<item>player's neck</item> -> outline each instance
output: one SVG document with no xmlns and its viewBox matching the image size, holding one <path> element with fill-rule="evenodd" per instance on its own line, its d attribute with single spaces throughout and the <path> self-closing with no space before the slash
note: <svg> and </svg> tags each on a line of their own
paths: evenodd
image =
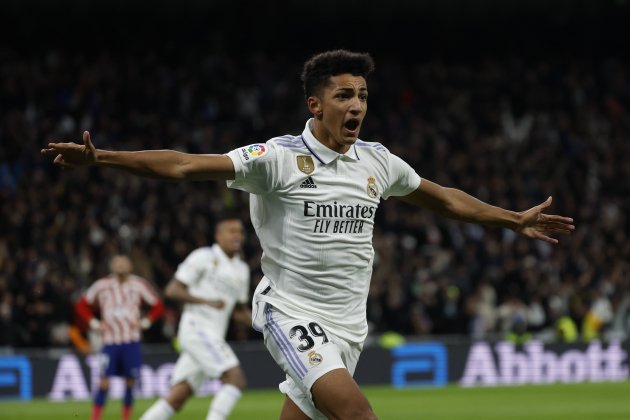
<svg viewBox="0 0 630 420">
<path fill-rule="evenodd" d="M 225 247 L 220 244 L 222 243 L 217 242 L 217 244 L 222 251 L 227 257 L 231 259 L 236 255 L 237 255 L 238 251 L 234 251 L 226 250 L 226 248 Z"/>
<path fill-rule="evenodd" d="M 337 141 L 329 130 L 327 130 L 323 123 L 315 118 L 311 127 L 311 131 L 316 140 L 328 148 L 340 154 L 345 154 L 349 149 L 351 145 L 342 144 Z"/>
<path fill-rule="evenodd" d="M 129 276 L 130 275 L 125 274 L 123 275 L 119 274 L 115 274 L 115 276 L 120 283 L 123 283 L 127 281 Z"/>
</svg>

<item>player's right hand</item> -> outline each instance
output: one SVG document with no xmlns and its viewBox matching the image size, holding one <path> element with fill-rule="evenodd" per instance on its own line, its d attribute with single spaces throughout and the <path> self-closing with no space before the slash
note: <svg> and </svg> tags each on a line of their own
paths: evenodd
<svg viewBox="0 0 630 420">
<path fill-rule="evenodd" d="M 210 306 L 217 309 L 223 309 L 225 305 L 225 303 L 223 300 L 219 299 L 215 300 L 210 300 L 206 303 Z"/>
<path fill-rule="evenodd" d="M 103 332 L 105 329 L 104 325 L 102 322 L 95 318 L 91 318 L 93 319 L 90 319 L 89 324 L 90 329 L 91 329 L 98 332 Z"/>
<path fill-rule="evenodd" d="M 80 166 L 92 165 L 96 160 L 96 149 L 91 141 L 89 132 L 84 130 L 83 137 L 83 144 L 69 143 L 49 143 L 47 148 L 41 150 L 42 155 L 47 156 L 54 156 L 54 164 L 58 165 L 66 169 L 73 169 Z"/>
</svg>

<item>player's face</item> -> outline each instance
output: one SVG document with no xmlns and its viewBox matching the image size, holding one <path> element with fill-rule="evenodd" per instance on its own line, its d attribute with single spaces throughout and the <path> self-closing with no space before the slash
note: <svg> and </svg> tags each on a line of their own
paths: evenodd
<svg viewBox="0 0 630 420">
<path fill-rule="evenodd" d="M 358 138 L 362 122 L 367 112 L 367 102 L 368 94 L 366 80 L 361 76 L 355 76 L 351 74 L 343 74 L 330 77 L 328 85 L 317 96 L 313 96 L 308 99 L 309 110 L 314 114 L 315 119 L 314 134 L 316 138 L 330 148 L 340 153 L 345 153 Z"/>
<path fill-rule="evenodd" d="M 133 268 L 132 264 L 129 258 L 123 255 L 117 255 L 112 258 L 110 265 L 110 269 L 112 273 L 122 277 L 126 277 L 128 275 L 132 272 Z"/>
<path fill-rule="evenodd" d="M 240 251 L 243 245 L 244 239 L 244 228 L 242 222 L 237 219 L 232 219 L 228 220 L 225 220 L 218 224 L 216 228 L 215 239 L 216 242 L 228 256 L 232 256 Z"/>
</svg>

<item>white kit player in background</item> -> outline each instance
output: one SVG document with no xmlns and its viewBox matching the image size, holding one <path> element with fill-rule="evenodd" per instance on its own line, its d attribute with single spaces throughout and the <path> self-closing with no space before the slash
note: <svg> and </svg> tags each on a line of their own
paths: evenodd
<svg viewBox="0 0 630 420">
<path fill-rule="evenodd" d="M 215 229 L 215 245 L 196 249 L 180 264 L 173 278 L 164 291 L 167 297 L 185 303 L 179 326 L 178 337 L 181 348 L 181 353 L 172 373 L 170 390 L 167 396 L 158 400 L 146 411 L 140 420 L 165 420 L 171 418 L 197 390 L 207 378 L 220 378 L 223 384 L 213 399 L 206 420 L 219 420 L 226 419 L 241 396 L 246 384 L 246 380 L 238 359 L 225 340 L 230 317 L 250 327 L 251 315 L 248 304 L 250 275 L 248 265 L 241 259 L 240 254 L 244 238 L 244 226 L 238 218 L 226 216 L 217 223 Z"/>
<path fill-rule="evenodd" d="M 166 150 L 129 152 L 97 150 L 92 143 L 88 132 L 84 132 L 82 145 L 71 143 L 50 143 L 41 153 L 54 157 L 56 164 L 68 169 L 93 164 L 124 169 L 141 176 L 173 180 L 227 180 L 230 187 L 250 192 L 251 219 L 263 249 L 262 266 L 264 276 L 255 293 L 253 303 L 254 327 L 263 331 L 266 347 L 287 376 L 280 388 L 286 397 L 280 416 L 281 420 L 321 419 L 376 419 L 367 399 L 352 377 L 367 333 L 366 304 L 374 256 L 372 237 L 376 210 L 381 200 L 396 196 L 404 202 L 436 212 L 445 217 L 472 223 L 497 226 L 513 230 L 526 237 L 553 243 L 559 242 L 549 235 L 568 234 L 574 230 L 571 218 L 542 213 L 551 203 L 551 198 L 523 212 L 511 211 L 484 203 L 458 189 L 443 187 L 419 176 L 410 166 L 379 143 L 362 141 L 358 137 L 367 109 L 367 76 L 373 71 L 374 63 L 368 54 L 337 50 L 324 52 L 311 57 L 303 66 L 302 79 L 308 109 L 313 118 L 308 121 L 301 135 L 287 135 L 236 149 L 225 155 L 198 155 Z"/>
</svg>

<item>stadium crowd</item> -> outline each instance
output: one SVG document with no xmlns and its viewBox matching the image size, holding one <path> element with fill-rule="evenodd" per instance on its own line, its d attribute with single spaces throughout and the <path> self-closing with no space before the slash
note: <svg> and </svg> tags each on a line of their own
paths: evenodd
<svg viewBox="0 0 630 420">
<path fill-rule="evenodd" d="M 450 221 L 392 199 L 383 203 L 378 213 L 374 238 L 376 256 L 367 313 L 374 335 L 391 330 L 407 335 L 458 334 L 476 339 L 509 336 L 517 340 L 534 335 L 553 341 L 630 335 L 630 111 L 630 66 L 623 60 L 588 61 L 571 58 L 495 58 L 447 60 L 432 58 L 414 60 L 375 55 L 377 70 L 369 81 L 370 107 L 360 138 L 382 143 L 413 166 L 422 177 L 469 192 L 484 201 L 522 211 L 553 195 L 552 213 L 574 216 L 577 231 L 555 246 L 520 238 L 511 232 Z M 225 209 L 236 210 L 249 221 L 248 196 L 218 183 L 171 184 L 137 178 L 108 169 L 63 172 L 38 154 L 50 139 L 79 141 L 82 130 L 89 129 L 97 148 L 133 149 L 167 148 L 204 153 L 223 153 L 241 145 L 265 141 L 273 136 L 300 132 L 308 115 L 297 76 L 303 58 L 262 52 L 241 57 L 192 49 L 179 50 L 166 46 L 161 49 L 96 52 L 92 55 L 59 50 L 40 55 L 22 55 L 11 49 L 0 50 L 0 315 L 0 346 L 69 346 L 67 328 L 74 320 L 72 304 L 92 281 L 107 273 L 107 259 L 119 251 L 130 255 L 138 273 L 163 289 L 186 254 L 212 240 L 213 219 Z M 147 333 L 146 341 L 163 342 L 174 336 L 179 309 L 171 303 L 166 318 Z M 259 245 L 250 225 L 245 254 L 253 272 L 252 292 L 261 277 Z M 257 332 L 231 327 L 230 340 L 261 339 Z"/>
</svg>

